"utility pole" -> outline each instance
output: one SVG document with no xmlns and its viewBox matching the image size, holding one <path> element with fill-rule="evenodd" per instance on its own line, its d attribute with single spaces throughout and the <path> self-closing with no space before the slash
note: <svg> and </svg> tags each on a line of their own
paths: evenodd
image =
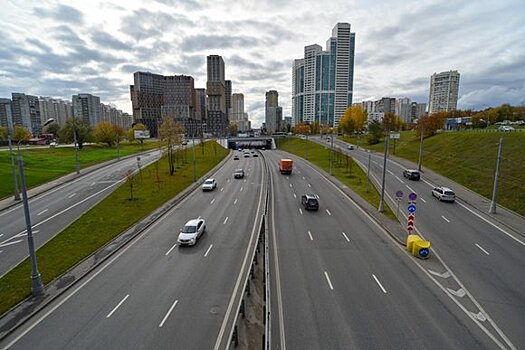
<svg viewBox="0 0 525 350">
<path fill-rule="evenodd" d="M 390 129 L 389 126 L 385 137 L 384 152 L 383 169 L 382 180 L 381 193 L 379 206 L 378 211 L 380 212 L 384 212 L 384 202 L 385 182 L 386 176 L 387 156 L 388 155 L 389 139 Z"/>
<path fill-rule="evenodd" d="M 73 132 L 74 144 L 74 148 L 76 167 L 76 174 L 79 175 L 80 171 L 79 161 L 78 157 L 77 144 L 76 131 L 76 127 L 75 123 L 76 121 L 77 120 L 73 119 Z"/>
<path fill-rule="evenodd" d="M 366 190 L 367 194 L 369 192 L 370 176 L 370 167 L 371 159 L 371 155 L 372 154 L 368 153 L 368 158 L 367 175 L 367 186 Z"/>
<path fill-rule="evenodd" d="M 503 138 L 501 137 L 499 141 L 499 144 L 497 158 L 495 174 L 493 187 L 492 200 L 490 206 L 489 213 L 494 214 L 496 213 L 496 202 L 497 192 L 499 173 L 499 169 L 501 158 L 502 146 L 503 142 Z"/>
<path fill-rule="evenodd" d="M 8 128 L 8 140 L 9 150 L 11 161 L 11 169 L 13 182 L 14 190 L 14 199 L 16 200 L 20 200 L 20 194 L 18 186 L 16 172 L 15 167 L 13 150 L 12 148 L 11 133 Z"/>
<path fill-rule="evenodd" d="M 193 152 L 192 150 L 193 158 L 193 182 L 196 182 L 196 163 L 195 144 L 195 130 L 196 124 L 194 123 L 192 130 L 192 146 Z"/>
<path fill-rule="evenodd" d="M 422 159 L 423 147 L 423 139 L 424 129 L 424 125 L 420 117 L 420 124 L 421 122 L 420 129 L 420 146 L 419 150 L 418 167 L 418 171 L 421 172 Z"/>
<path fill-rule="evenodd" d="M 330 175 L 333 175 L 333 142 L 334 142 L 333 137 L 333 130 L 332 128 L 331 139 L 330 157 Z"/>
</svg>

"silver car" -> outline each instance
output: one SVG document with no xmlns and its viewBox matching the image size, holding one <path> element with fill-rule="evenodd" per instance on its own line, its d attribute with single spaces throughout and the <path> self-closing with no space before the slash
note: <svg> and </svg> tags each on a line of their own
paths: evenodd
<svg viewBox="0 0 525 350">
<path fill-rule="evenodd" d="M 202 186 L 202 190 L 205 191 L 212 191 L 216 188 L 217 184 L 216 180 L 212 178 L 205 180 Z"/>
<path fill-rule="evenodd" d="M 205 231 L 206 226 L 205 225 L 205 219 L 195 219 L 189 220 L 181 230 L 178 237 L 178 241 L 179 245 L 191 245 L 191 246 L 195 245 L 200 237 Z"/>
<path fill-rule="evenodd" d="M 454 202 L 455 200 L 455 194 L 450 188 L 444 187 L 435 187 L 432 191 L 432 196 L 436 197 L 437 198 L 441 201 L 445 201 Z"/>
</svg>

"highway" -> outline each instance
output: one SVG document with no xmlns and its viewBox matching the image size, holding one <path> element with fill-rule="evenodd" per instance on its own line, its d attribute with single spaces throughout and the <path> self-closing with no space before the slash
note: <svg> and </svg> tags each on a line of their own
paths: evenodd
<svg viewBox="0 0 525 350">
<path fill-rule="evenodd" d="M 138 167 L 137 156 L 133 156 L 99 168 L 86 174 L 81 169 L 81 176 L 34 197 L 29 199 L 32 229 L 36 248 L 40 247 L 84 213 L 116 189 L 125 178 L 125 173 L 129 170 L 136 171 Z M 0 212 L 0 277 L 23 260 L 28 256 L 26 225 L 22 202 Z M 158 149 L 139 154 L 141 167 L 144 167 L 158 159 L 159 155 Z"/>
<path fill-rule="evenodd" d="M 400 190 L 405 193 L 400 203 L 402 215 L 401 224 L 406 223 L 407 207 L 407 194 L 414 191 L 418 196 L 416 202 L 415 225 L 416 231 L 432 242 L 432 247 L 447 267 L 463 285 L 462 290 L 470 293 L 490 319 L 483 323 L 488 323 L 492 321 L 508 340 L 510 346 L 525 347 L 525 272 L 525 229 L 520 235 L 472 208 L 459 198 L 455 203 L 440 202 L 431 195 L 431 189 L 442 183 L 433 183 L 426 179 L 423 172 L 421 181 L 411 181 L 403 177 L 402 172 L 405 167 L 389 158 L 387 165 L 387 170 L 385 192 L 391 207 L 395 211 L 396 205 L 394 200 L 396 191 Z M 383 155 L 372 152 L 370 171 L 375 185 L 379 188 L 382 174 Z M 336 145 L 344 152 L 351 155 L 366 168 L 369 153 L 361 149 L 346 150 L 347 143 L 336 141 Z M 464 297 L 457 297 L 461 303 Z"/>
<path fill-rule="evenodd" d="M 155 349 L 201 349 L 224 348 L 231 331 L 234 316 L 233 299 L 242 292 L 239 288 L 241 270 L 246 272 L 249 267 L 246 259 L 250 247 L 255 247 L 255 236 L 263 211 L 265 174 L 262 158 L 242 158 L 235 162 L 232 157 L 214 175 L 219 185 L 213 192 L 203 192 L 198 188 L 110 259 L 29 320 L 1 343 L 0 348 L 21 349 L 55 349 L 64 348 L 87 349 L 128 349 L 132 348 Z M 206 220 L 206 231 L 194 247 L 177 247 L 178 232 L 187 220 L 200 216 Z M 244 168 L 247 176 L 243 179 L 233 179 L 232 172 L 239 167 Z"/>
<path fill-rule="evenodd" d="M 458 308 L 413 264 L 412 259 L 342 193 L 300 159 L 294 156 L 294 172 L 289 176 L 279 174 L 276 166 L 272 167 L 272 232 L 271 236 L 273 253 L 272 262 L 275 289 L 272 296 L 272 340 L 274 349 L 408 348 L 412 349 L 477 348 L 495 348 L 494 343 Z M 303 193 L 317 193 L 320 197 L 320 208 L 318 212 L 308 212 L 302 209 L 299 198 Z M 275 165 L 282 155 L 267 152 L 265 156 Z"/>
</svg>

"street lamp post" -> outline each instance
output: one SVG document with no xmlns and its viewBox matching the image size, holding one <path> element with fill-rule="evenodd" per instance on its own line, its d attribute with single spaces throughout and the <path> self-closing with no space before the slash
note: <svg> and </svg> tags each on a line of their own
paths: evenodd
<svg viewBox="0 0 525 350">
<path fill-rule="evenodd" d="M 193 163 L 193 182 L 196 182 L 196 163 L 195 144 L 195 135 L 196 121 L 192 120 L 191 120 L 193 125 L 192 126 L 192 145 Z"/>
<path fill-rule="evenodd" d="M 16 200 L 20 200 L 20 194 L 18 186 L 16 173 L 14 160 L 14 156 L 12 146 L 11 134 L 8 128 L 8 140 L 9 150 L 11 161 L 11 169 L 13 182 L 14 190 L 14 199 Z"/>
<path fill-rule="evenodd" d="M 333 130 L 332 128 L 331 139 L 330 157 L 330 175 L 333 175 L 333 149 L 334 143 L 333 134 Z"/>
<path fill-rule="evenodd" d="M 77 146 L 76 129 L 74 125 L 73 129 L 74 147 L 75 158 L 76 166 L 76 174 L 78 175 L 80 172 L 79 162 L 78 155 Z"/>
<path fill-rule="evenodd" d="M 420 118 L 421 125 L 420 128 L 420 144 L 418 162 L 418 171 L 421 172 L 422 161 L 423 145 L 423 138 L 424 128 L 423 123 Z"/>
<path fill-rule="evenodd" d="M 385 183 L 386 175 L 387 159 L 389 144 L 389 140 L 390 128 L 388 128 L 385 138 L 384 152 L 383 169 L 382 180 L 381 193 L 379 206 L 378 211 L 380 212 L 384 212 L 384 201 Z"/>
</svg>

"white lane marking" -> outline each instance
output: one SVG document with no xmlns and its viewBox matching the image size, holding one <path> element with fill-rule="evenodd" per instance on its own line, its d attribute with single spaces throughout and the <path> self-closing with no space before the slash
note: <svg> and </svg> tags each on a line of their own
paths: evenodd
<svg viewBox="0 0 525 350">
<path fill-rule="evenodd" d="M 237 203 L 238 199 L 237 198 L 235 199 L 233 204 L 235 205 Z"/>
<path fill-rule="evenodd" d="M 67 197 L 70 198 L 71 198 L 75 196 L 77 194 L 75 193 L 72 194 Z"/>
<path fill-rule="evenodd" d="M 292 184 L 290 182 L 289 187 L 292 187 Z"/>
<path fill-rule="evenodd" d="M 387 169 L 387 171 L 390 175 L 394 175 L 395 174 L 391 171 Z"/>
<path fill-rule="evenodd" d="M 308 184 L 308 187 L 311 187 L 311 184 Z"/>
<path fill-rule="evenodd" d="M 96 182 L 92 182 L 90 186 L 92 187 L 93 186 L 97 183 Z"/>
<path fill-rule="evenodd" d="M 432 270 L 428 270 L 428 272 L 436 276 L 443 278 L 446 278 L 444 279 L 451 277 L 451 275 L 449 271 L 446 271 L 443 273 L 436 272 Z"/>
<path fill-rule="evenodd" d="M 406 185 L 405 185 L 411 192 L 415 193 L 415 192 L 410 186 Z"/>
<path fill-rule="evenodd" d="M 379 286 L 383 292 L 384 293 L 386 294 L 387 292 L 378 279 L 373 273 L 372 275 L 376 282 Z"/>
<path fill-rule="evenodd" d="M 460 298 L 464 297 L 466 294 L 466 292 L 461 288 L 460 288 L 456 291 L 453 290 L 449 288 L 445 288 L 449 291 L 448 292 Z"/>
<path fill-rule="evenodd" d="M 227 224 L 225 223 L 227 222 L 229 217 L 226 217 L 226 218 L 223 223 L 223 224 Z"/>
<path fill-rule="evenodd" d="M 375 164 L 375 165 L 379 165 L 378 162 L 374 161 L 371 162 Z"/>
<path fill-rule="evenodd" d="M 302 176 L 302 179 L 305 180 L 305 178 L 306 177 Z"/>
<path fill-rule="evenodd" d="M 350 241 L 346 234 L 344 233 L 346 232 L 342 232 L 342 234 L 347 241 L 347 242 L 351 242 Z"/>
<path fill-rule="evenodd" d="M 297 198 L 296 194 L 294 192 L 293 194 L 294 198 Z"/>
<path fill-rule="evenodd" d="M 159 328 L 163 327 L 164 324 L 167 319 L 177 304 L 178 302 L 178 300 L 175 300 L 175 301 L 170 308 L 159 325 Z"/>
<path fill-rule="evenodd" d="M 222 192 L 224 189 L 225 188 L 221 188 L 220 191 Z"/>
<path fill-rule="evenodd" d="M 424 203 L 426 203 L 426 200 L 425 200 L 421 197 L 418 198 Z"/>
<path fill-rule="evenodd" d="M 326 210 L 327 213 L 330 217 L 332 215 L 330 211 L 327 209 Z"/>
<path fill-rule="evenodd" d="M 500 231 L 517 242 L 525 246 L 525 242 L 524 242 L 517 238 L 512 235 L 500 227 L 490 221 L 479 214 L 475 212 L 463 204 L 457 201 L 455 202 L 460 205 L 462 207 L 478 217 L 484 221 Z"/>
<path fill-rule="evenodd" d="M 213 246 L 213 244 L 211 244 L 204 255 L 204 257 L 207 257 L 208 253 L 209 253 Z"/>
<path fill-rule="evenodd" d="M 41 231 L 39 230 L 33 230 L 32 233 L 35 234 L 39 233 Z"/>
<path fill-rule="evenodd" d="M 450 223 L 450 220 L 449 220 L 445 217 L 443 215 L 441 216 L 446 222 Z"/>
<path fill-rule="evenodd" d="M 331 290 L 335 290 L 334 289 L 328 274 L 325 270 L 324 273 L 324 274 L 329 286 Z"/>
<path fill-rule="evenodd" d="M 165 254 L 165 256 L 169 255 L 172 250 L 178 245 L 176 244 L 174 244 Z"/>
<path fill-rule="evenodd" d="M 228 184 L 230 181 L 230 179 L 228 179 L 227 182 Z"/>
<path fill-rule="evenodd" d="M 197 219 L 199 219 L 197 220 L 201 219 L 201 217 L 200 215 Z"/>
<path fill-rule="evenodd" d="M 51 216 L 32 226 L 34 228 L 35 228 L 60 215 L 72 209 L 90 199 L 97 195 L 114 186 L 123 181 L 124 180 L 120 180 L 105 188 L 82 200 L 77 202 L 61 211 Z M 10 240 L 18 237 L 21 235 L 25 234 L 25 230 L 16 235 L 9 238 L 2 242 L 0 242 L 0 245 Z"/>
<path fill-rule="evenodd" d="M 302 216 L 303 212 L 301 208 L 299 208 L 299 211 Z"/>
<path fill-rule="evenodd" d="M 210 205 L 214 203 L 215 201 L 215 199 L 213 199 L 210 203 Z"/>
<path fill-rule="evenodd" d="M 0 237 L 4 235 L 5 234 L 0 234 Z"/>
<path fill-rule="evenodd" d="M 241 193 L 243 191 L 243 187 L 241 187 L 240 190 Z"/>
<path fill-rule="evenodd" d="M 404 183 L 404 181 L 397 176 L 395 176 L 397 180 L 401 182 L 402 183 Z"/>
<path fill-rule="evenodd" d="M 37 216 L 39 216 L 43 214 L 49 210 L 47 209 L 46 209 L 42 211 L 37 214 Z"/>
<path fill-rule="evenodd" d="M 487 255 L 490 255 L 488 251 L 479 245 L 480 244 L 475 243 L 475 245 Z"/>
<path fill-rule="evenodd" d="M 310 231 L 308 231 L 308 233 L 310 240 L 314 241 L 313 240 L 313 238 Z"/>
<path fill-rule="evenodd" d="M 112 314 L 124 303 L 129 296 L 129 294 L 127 294 L 113 309 L 106 317 L 107 318 L 111 317 Z"/>
<path fill-rule="evenodd" d="M 4 247 L 18 243 L 22 242 L 24 240 L 15 240 L 17 241 L 8 242 L 10 243 L 0 244 L 0 247 Z"/>
</svg>

